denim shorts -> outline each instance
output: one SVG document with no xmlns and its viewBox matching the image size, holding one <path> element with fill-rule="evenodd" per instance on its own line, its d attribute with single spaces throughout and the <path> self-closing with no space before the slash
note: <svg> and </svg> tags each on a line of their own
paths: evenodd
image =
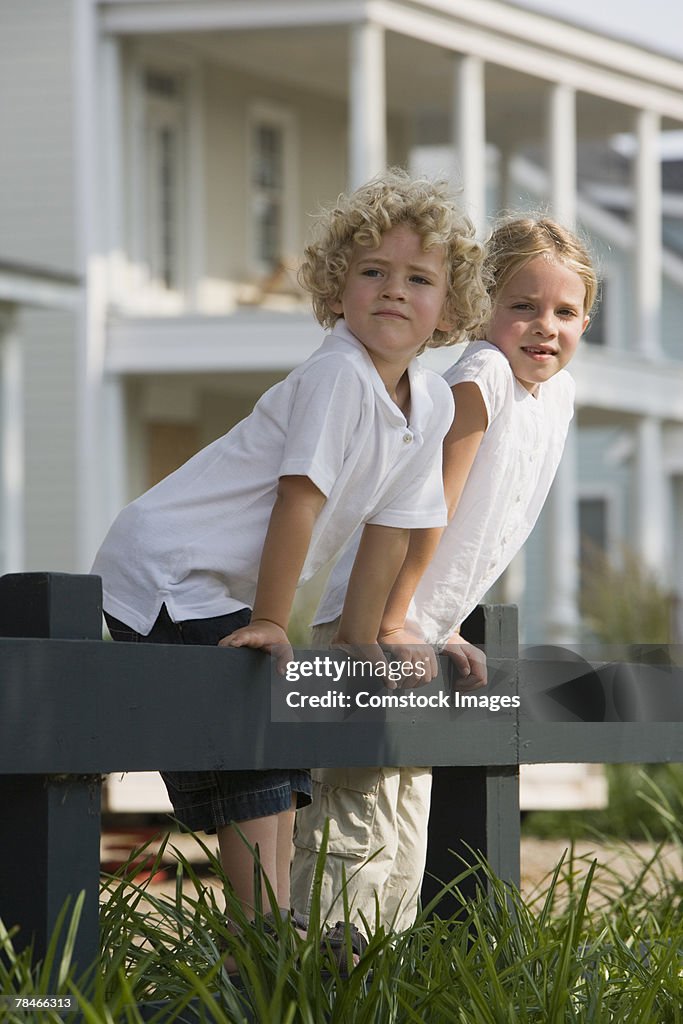
<svg viewBox="0 0 683 1024">
<path fill-rule="evenodd" d="M 311 803 L 311 773 L 304 769 L 272 769 L 263 771 L 249 770 L 235 771 L 161 772 L 176 818 L 186 829 L 214 834 L 218 829 L 231 823 L 271 816 L 290 809 L 294 800 L 299 808 Z M 215 646 L 223 637 L 248 624 L 251 614 L 248 608 L 212 618 L 173 622 L 164 604 L 149 635 L 141 635 L 105 611 L 104 615 L 113 641 L 170 644 L 195 644 Z"/>
</svg>

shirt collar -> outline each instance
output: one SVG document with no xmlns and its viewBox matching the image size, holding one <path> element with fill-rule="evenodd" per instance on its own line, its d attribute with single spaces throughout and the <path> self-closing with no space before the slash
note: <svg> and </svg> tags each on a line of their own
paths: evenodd
<svg viewBox="0 0 683 1024">
<path fill-rule="evenodd" d="M 390 418 L 402 425 L 406 426 L 406 418 L 390 396 L 366 348 L 349 329 L 342 317 L 335 324 L 333 329 L 324 342 L 325 347 L 350 348 L 358 352 L 367 367 L 368 375 L 374 389 Z M 429 398 L 429 408 L 432 404 L 426 387 L 424 370 L 414 357 L 408 367 L 408 371 L 411 394 L 411 404 L 410 427 L 417 432 L 426 419 L 425 400 Z"/>
</svg>

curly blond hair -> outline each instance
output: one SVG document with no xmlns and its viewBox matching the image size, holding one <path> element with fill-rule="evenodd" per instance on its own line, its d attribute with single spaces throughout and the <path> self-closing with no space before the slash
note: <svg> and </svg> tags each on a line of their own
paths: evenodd
<svg viewBox="0 0 683 1024">
<path fill-rule="evenodd" d="M 394 168 L 376 177 L 350 194 L 340 194 L 334 207 L 323 211 L 315 226 L 312 242 L 306 247 L 298 275 L 301 286 L 311 294 L 314 313 L 319 323 L 326 328 L 332 328 L 341 315 L 332 310 L 331 305 L 341 300 L 354 247 L 377 248 L 386 232 L 400 224 L 408 224 L 418 232 L 425 251 L 441 244 L 445 250 L 447 289 L 443 318 L 451 325 L 448 331 L 436 330 L 423 348 L 452 345 L 462 340 L 489 315 L 490 304 L 484 266 L 484 246 L 475 239 L 475 227 L 460 208 L 447 182 L 413 177 L 400 168 Z"/>
<path fill-rule="evenodd" d="M 585 286 L 584 313 L 589 315 L 596 302 L 599 284 L 598 277 L 589 247 L 577 234 L 545 215 L 532 216 L 508 216 L 495 227 L 486 245 L 486 264 L 489 274 L 489 285 L 491 301 L 495 306 L 496 297 L 515 274 L 534 258 L 544 256 L 554 259 L 575 271 L 581 278 Z M 482 336 L 488 323 L 484 319 L 478 326 L 478 336 Z"/>
</svg>

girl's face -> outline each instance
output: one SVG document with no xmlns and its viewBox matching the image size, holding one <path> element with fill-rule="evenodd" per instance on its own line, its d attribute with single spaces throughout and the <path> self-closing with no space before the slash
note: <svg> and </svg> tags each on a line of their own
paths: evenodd
<svg viewBox="0 0 683 1024">
<path fill-rule="evenodd" d="M 493 314 L 485 337 L 506 355 L 515 376 L 528 391 L 534 393 L 540 384 L 549 379 L 567 364 L 574 354 L 581 336 L 588 324 L 590 318 L 584 313 L 585 285 L 579 274 L 568 266 L 550 256 L 542 255 L 534 258 L 511 277 L 495 298 Z"/>
</svg>

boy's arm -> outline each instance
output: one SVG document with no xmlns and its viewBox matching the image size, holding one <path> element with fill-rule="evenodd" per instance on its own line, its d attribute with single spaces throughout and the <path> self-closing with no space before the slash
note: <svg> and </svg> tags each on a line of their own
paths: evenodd
<svg viewBox="0 0 683 1024">
<path fill-rule="evenodd" d="M 453 423 L 444 440 L 443 451 L 443 468 L 444 490 L 449 522 L 454 515 L 488 425 L 487 410 L 479 387 L 474 382 L 461 382 L 452 388 L 457 408 Z M 417 653 L 414 645 L 424 645 L 424 639 L 414 631 L 406 628 L 405 623 L 410 603 L 420 580 L 437 549 L 444 528 L 412 531 L 407 557 L 389 597 L 382 619 L 379 637 L 381 643 L 388 645 L 403 658 L 415 660 Z M 477 667 L 468 660 L 457 656 L 463 653 L 457 650 L 452 656 L 461 674 L 467 675 Z"/>
<path fill-rule="evenodd" d="M 337 638 L 340 642 L 376 644 L 379 629 L 386 600 L 407 553 L 410 533 L 408 529 L 370 524 L 365 524 L 348 584 Z"/>
<path fill-rule="evenodd" d="M 406 529 L 372 524 L 366 524 L 363 530 L 348 585 L 338 631 L 333 644 L 350 650 L 354 655 L 375 660 L 385 660 L 376 642 L 383 610 L 389 593 L 407 553 L 410 531 Z M 395 688 L 395 683 L 387 682 L 388 688 Z"/>
<path fill-rule="evenodd" d="M 278 652 L 277 667 L 280 672 L 293 655 L 286 631 L 296 590 L 309 546 L 314 525 L 326 499 L 324 494 L 305 476 L 284 476 L 279 479 L 276 499 L 272 511 L 261 557 L 254 605 L 251 623 L 222 639 L 218 646 L 261 648 L 270 653 L 274 646 L 283 644 L 283 650 Z"/>
</svg>

